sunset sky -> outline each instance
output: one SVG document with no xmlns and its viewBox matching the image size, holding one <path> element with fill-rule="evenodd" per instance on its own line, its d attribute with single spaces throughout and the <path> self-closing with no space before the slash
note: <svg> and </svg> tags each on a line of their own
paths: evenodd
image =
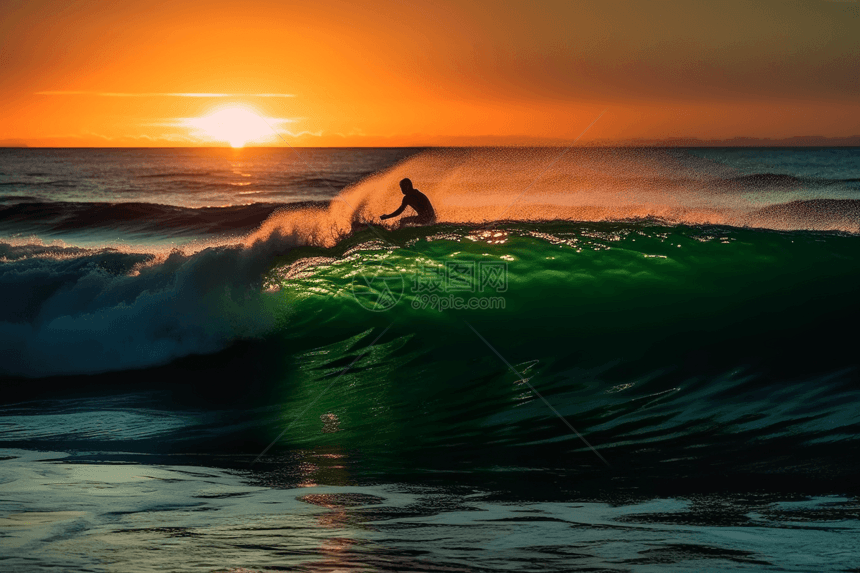
<svg viewBox="0 0 860 573">
<path fill-rule="evenodd" d="M 860 134 L 860 6 L 857 1 L 655 2 L 396 1 L 192 1 L 0 0 L 0 145 L 71 146 L 285 145 L 272 130 L 294 145 L 455 145 L 560 142 L 574 140 L 605 108 L 606 114 L 583 136 L 583 142 L 682 137 L 721 139 L 741 136 L 779 138 L 801 135 L 848 136 Z"/>
</svg>

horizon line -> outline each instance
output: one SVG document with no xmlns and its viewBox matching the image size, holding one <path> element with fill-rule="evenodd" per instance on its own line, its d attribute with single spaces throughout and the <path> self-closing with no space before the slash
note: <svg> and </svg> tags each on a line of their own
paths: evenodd
<svg viewBox="0 0 860 573">
<path fill-rule="evenodd" d="M 749 143 L 745 144 L 720 144 L 728 142 L 702 142 L 698 144 L 688 145 L 678 142 L 635 143 L 631 142 L 610 143 L 606 142 L 580 145 L 575 147 L 586 148 L 754 148 L 776 147 L 793 148 L 860 148 L 860 137 L 856 143 L 828 144 L 824 141 L 820 144 L 795 144 L 773 145 Z M 241 147 L 233 147 L 229 145 L 96 145 L 5 145 L 0 142 L 0 149 L 229 149 L 239 152 L 244 149 L 290 149 L 283 145 L 248 145 Z M 345 149 L 379 148 L 399 149 L 492 148 L 563 148 L 568 146 L 561 142 L 557 144 L 458 144 L 446 145 L 440 144 L 406 145 L 311 145 L 291 144 L 291 147 Z"/>
</svg>

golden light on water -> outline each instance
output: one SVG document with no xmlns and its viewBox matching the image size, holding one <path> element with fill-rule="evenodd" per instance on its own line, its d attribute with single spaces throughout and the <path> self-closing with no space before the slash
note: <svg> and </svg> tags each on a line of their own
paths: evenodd
<svg viewBox="0 0 860 573">
<path fill-rule="evenodd" d="M 194 135 L 205 138 L 213 142 L 229 143 L 233 148 L 241 148 L 250 143 L 266 143 L 271 142 L 277 137 L 273 124 L 282 120 L 271 118 L 264 118 L 249 108 L 238 106 L 234 106 L 221 109 L 199 118 L 189 118 L 184 121 L 183 125 L 195 131 Z"/>
</svg>

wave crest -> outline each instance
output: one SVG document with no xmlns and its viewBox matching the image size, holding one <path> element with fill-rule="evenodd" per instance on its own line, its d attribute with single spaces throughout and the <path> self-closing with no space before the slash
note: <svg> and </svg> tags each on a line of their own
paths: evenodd
<svg viewBox="0 0 860 573">
<path fill-rule="evenodd" d="M 249 238 L 254 241 L 278 229 L 304 233 L 314 241 L 329 247 L 358 226 L 370 223 L 394 229 L 398 224 L 397 220 L 381 221 L 377 217 L 398 207 L 402 197 L 397 183 L 406 176 L 432 200 L 440 223 L 469 224 L 489 224 L 502 221 L 625 221 L 639 219 L 659 219 L 670 224 L 747 226 L 781 230 L 829 230 L 860 233 L 859 200 L 850 198 L 820 200 L 818 190 L 810 194 L 811 181 L 770 173 L 741 176 L 724 165 L 674 150 L 560 149 L 533 148 L 476 149 L 431 150 L 405 160 L 385 172 L 379 173 L 343 190 L 327 208 L 275 213 Z M 820 184 L 826 188 L 834 183 L 828 180 Z"/>
</svg>

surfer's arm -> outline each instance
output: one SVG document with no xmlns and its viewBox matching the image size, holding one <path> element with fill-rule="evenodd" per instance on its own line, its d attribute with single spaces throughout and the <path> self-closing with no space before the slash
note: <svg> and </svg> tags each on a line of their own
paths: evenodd
<svg viewBox="0 0 860 573">
<path fill-rule="evenodd" d="M 407 200 L 405 196 L 401 205 L 397 210 L 390 214 L 380 216 L 380 219 L 386 219 L 390 218 L 395 217 L 401 214 L 405 209 L 408 205 Z"/>
</svg>

